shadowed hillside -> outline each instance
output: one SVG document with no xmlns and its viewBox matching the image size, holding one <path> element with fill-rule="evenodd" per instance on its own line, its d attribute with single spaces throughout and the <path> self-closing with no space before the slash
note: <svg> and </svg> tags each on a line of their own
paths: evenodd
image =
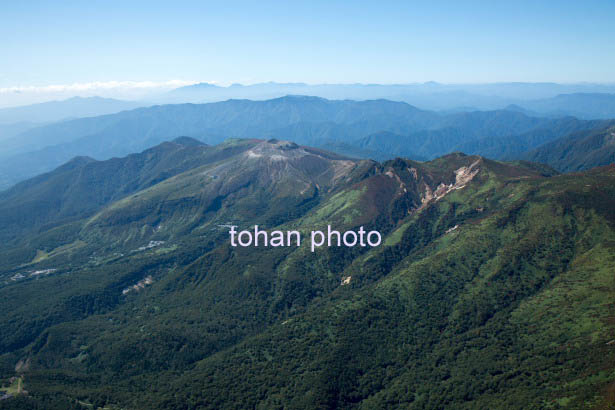
<svg viewBox="0 0 615 410">
<path fill-rule="evenodd" d="M 174 136 L 188 136 L 209 144 L 217 144 L 228 138 L 277 138 L 335 151 L 352 157 L 385 160 L 400 156 L 421 160 L 430 159 L 456 151 L 461 151 L 495 158 L 516 158 L 522 153 L 575 131 L 586 130 L 603 125 L 602 121 L 585 121 L 570 117 L 542 118 L 514 110 L 479 111 L 444 113 L 422 110 L 405 103 L 379 99 L 366 101 L 334 100 L 304 96 L 286 96 L 266 101 L 234 100 L 205 104 L 184 104 L 155 106 L 101 116 L 60 122 L 29 129 L 16 136 L 6 139 L 0 148 L 0 188 L 7 188 L 19 181 L 49 171 L 76 156 L 87 156 L 101 160 L 124 156 L 150 148 Z"/>
<path fill-rule="evenodd" d="M 455 152 L 425 163 L 399 158 L 382 163 L 350 158 L 280 140 L 233 140 L 211 147 L 183 138 L 125 158 L 102 161 L 78 158 L 48 174 L 21 183 L 3 195 L 0 206 L 13 216 L 1 220 L 1 235 L 10 236 L 18 219 L 26 229 L 0 252 L 0 327 L 0 380 L 21 377 L 28 394 L 0 404 L 62 408 L 78 403 L 129 408 L 445 408 L 540 408 L 567 404 L 573 408 L 600 407 L 613 389 L 613 312 L 615 220 L 615 168 L 605 167 L 574 175 L 559 175 L 551 168 L 527 162 L 505 163 Z M 229 225 L 248 230 L 255 224 L 266 230 L 298 230 L 307 238 L 313 229 L 379 230 L 384 242 L 378 247 L 322 247 L 311 253 L 310 246 L 232 247 L 229 242 Z M 56 206 L 41 219 L 32 217 L 30 207 L 55 192 Z M 121 170 L 115 181 L 107 172 Z"/>
<path fill-rule="evenodd" d="M 615 163 L 615 122 L 611 121 L 601 127 L 584 131 L 577 132 L 543 145 L 536 149 L 526 153 L 523 157 L 528 160 L 548 164 L 561 171 L 566 172 L 585 170 L 593 167 L 602 166 Z"/>
</svg>

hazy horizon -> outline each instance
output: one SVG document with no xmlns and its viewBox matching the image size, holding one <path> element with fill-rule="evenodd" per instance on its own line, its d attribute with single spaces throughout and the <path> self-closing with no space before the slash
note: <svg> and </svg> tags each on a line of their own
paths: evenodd
<svg viewBox="0 0 615 410">
<path fill-rule="evenodd" d="M 528 1 L 497 4 L 474 1 L 461 4 L 452 1 L 424 4 L 393 1 L 338 3 L 319 1 L 289 4 L 273 1 L 255 3 L 244 1 L 204 4 L 193 1 L 165 4 L 161 2 L 122 2 L 86 3 L 33 1 L 25 3 L 6 3 L 0 18 L 0 35 L 7 40 L 0 47 L 5 60 L 0 78 L 0 106 L 13 106 L 71 97 L 96 95 L 124 99 L 141 99 L 200 81 L 222 85 L 263 83 L 274 80 L 281 83 L 302 82 L 310 84 L 420 84 L 431 81 L 443 84 L 476 84 L 508 82 L 578 84 L 615 84 L 615 48 L 614 3 L 608 1 L 539 3 Z"/>
<path fill-rule="evenodd" d="M 187 81 L 171 80 L 163 82 L 145 81 L 141 82 L 119 81 L 63 84 L 55 84 L 43 86 L 21 86 L 0 88 L 0 108 L 14 108 L 43 103 L 65 101 L 74 98 L 90 98 L 95 97 L 137 102 L 145 104 L 152 103 L 174 103 L 166 100 L 169 93 L 189 89 L 193 86 L 210 85 L 212 89 L 230 92 L 237 88 L 272 87 L 303 87 L 307 90 L 330 87 L 379 87 L 386 89 L 403 88 L 409 97 L 413 93 L 419 95 L 459 92 L 494 97 L 512 98 L 504 91 L 504 95 L 491 91 L 499 87 L 509 87 L 511 91 L 515 87 L 535 88 L 540 95 L 529 95 L 520 99 L 528 100 L 551 97 L 562 94 L 590 92 L 599 93 L 615 93 L 615 82 L 518 82 L 510 81 L 475 83 L 448 83 L 436 81 L 397 83 L 383 83 L 331 82 L 327 83 L 285 82 L 271 81 L 251 83 L 234 82 L 225 84 L 203 81 Z M 277 96 L 265 97 L 257 96 L 252 99 L 267 99 L 285 95 L 292 95 L 292 93 L 279 92 Z M 352 96 L 339 95 L 322 97 L 332 99 L 353 99 Z M 238 98 L 231 94 L 226 98 L 222 97 L 201 102 L 221 101 L 228 98 Z M 372 98 L 405 99 L 385 95 Z M 321 96 L 317 92 L 300 95 Z M 354 99 L 370 99 L 370 97 L 358 97 Z M 430 87 L 439 87 L 431 91 Z"/>
</svg>

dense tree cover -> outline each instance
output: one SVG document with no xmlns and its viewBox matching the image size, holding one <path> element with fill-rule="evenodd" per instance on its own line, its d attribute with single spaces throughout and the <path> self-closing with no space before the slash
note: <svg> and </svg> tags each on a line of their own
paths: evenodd
<svg viewBox="0 0 615 410">
<path fill-rule="evenodd" d="M 563 172 L 572 172 L 615 163 L 615 121 L 606 121 L 603 126 L 570 134 L 543 145 L 527 153 L 523 156 L 526 160 L 541 162 L 549 165 Z"/>
<path fill-rule="evenodd" d="M 611 167 L 576 175 L 558 175 L 548 168 L 525 163 L 507 164 L 456 153 L 424 164 L 400 159 L 382 163 L 351 161 L 274 141 L 249 145 L 250 155 L 243 151 L 194 168 L 117 199 L 84 218 L 50 228 L 35 224 L 26 238 L 2 251 L 0 278 L 0 381 L 22 373 L 28 394 L 0 402 L 0 408 L 195 408 L 545 408 L 602 406 L 612 393 L 615 380 L 613 336 L 615 245 L 615 169 Z M 383 245 L 376 248 L 324 248 L 312 253 L 308 246 L 284 248 L 232 248 L 224 224 L 246 227 L 256 224 L 267 229 L 295 229 L 306 232 L 331 225 L 339 229 L 376 228 L 383 234 Z M 47 268 L 55 271 L 31 275 Z"/>
</svg>

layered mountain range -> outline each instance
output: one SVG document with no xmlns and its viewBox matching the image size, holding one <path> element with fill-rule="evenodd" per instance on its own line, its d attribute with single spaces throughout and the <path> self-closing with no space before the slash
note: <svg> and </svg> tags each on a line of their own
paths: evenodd
<svg viewBox="0 0 615 410">
<path fill-rule="evenodd" d="M 316 84 L 294 83 L 262 83 L 249 85 L 235 84 L 225 87 L 208 83 L 201 83 L 178 88 L 159 98 L 160 103 L 178 103 L 185 102 L 198 103 L 218 101 L 235 98 L 261 100 L 281 97 L 287 95 L 299 95 L 316 96 L 329 99 L 352 99 L 356 100 L 385 99 L 405 102 L 428 110 L 457 111 L 494 110 L 509 107 L 537 116 L 573 116 L 585 119 L 602 119 L 615 117 L 615 87 L 611 84 L 588 84 L 526 83 L 460 84 L 444 84 L 433 82 L 409 84 Z"/>
<path fill-rule="evenodd" d="M 300 112 L 285 99 L 261 104 L 238 101 L 203 106 L 155 107 L 100 118 L 99 137 L 122 125 L 129 131 L 135 114 L 148 115 L 159 125 L 173 118 L 166 110 L 194 110 L 202 139 L 218 140 L 201 121 L 214 121 L 200 110 L 229 110 L 220 129 L 250 138 L 232 139 L 211 146 L 185 136 L 124 157 L 102 161 L 80 156 L 52 171 L 21 182 L 0 194 L 0 237 L 5 245 L 0 252 L 0 380 L 16 380 L 29 392 L 0 402 L 0 408 L 146 408 L 150 409 L 293 408 L 600 408 L 611 402 L 615 388 L 613 325 L 615 286 L 615 169 L 613 165 L 565 175 L 548 166 L 526 161 L 505 162 L 455 152 L 424 162 L 400 158 L 383 161 L 358 159 L 276 138 L 276 133 L 262 131 L 267 123 L 281 129 L 287 125 L 270 118 L 261 123 L 244 121 L 251 110 L 285 110 L 284 117 L 320 120 L 354 118 L 347 129 L 371 130 L 386 118 L 399 131 L 419 123 L 428 128 L 444 119 L 403 104 L 375 102 L 355 103 L 309 99 Z M 311 252 L 308 246 L 231 247 L 228 228 L 248 229 L 255 225 L 266 230 L 296 230 L 304 233 L 330 225 L 339 230 L 379 230 L 384 241 L 378 247 L 323 247 Z M 592 128 L 574 119 L 536 119 L 517 113 L 509 132 L 516 135 L 561 127 Z M 496 129 L 500 115 L 509 118 L 509 111 L 495 114 L 465 114 L 445 120 L 475 124 Z M 609 134 L 598 133 L 601 143 L 609 144 Z"/>
<path fill-rule="evenodd" d="M 63 121 L 25 130 L 4 140 L 0 152 L 0 188 L 6 189 L 20 181 L 51 170 L 76 156 L 87 156 L 100 160 L 123 156 L 144 150 L 173 137 L 188 136 L 209 144 L 217 144 L 228 138 L 278 138 L 327 149 L 350 157 L 383 160 L 401 156 L 418 160 L 426 160 L 457 151 L 500 159 L 527 159 L 528 152 L 561 138 L 573 137 L 575 132 L 603 129 L 613 124 L 606 120 L 582 120 L 572 117 L 541 117 L 513 109 L 446 113 L 421 110 L 406 103 L 383 100 L 356 101 L 344 100 L 337 101 L 305 96 L 288 96 L 266 101 L 235 100 L 206 104 L 184 104 L 156 106 L 126 111 L 114 114 Z M 584 168 L 606 164 L 598 156 L 597 160 L 584 163 Z M 21 129 L 13 127 L 13 134 Z"/>
</svg>

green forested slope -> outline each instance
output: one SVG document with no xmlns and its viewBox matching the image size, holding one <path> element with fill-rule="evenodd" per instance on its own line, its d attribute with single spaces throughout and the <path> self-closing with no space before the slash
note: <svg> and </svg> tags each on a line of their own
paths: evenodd
<svg viewBox="0 0 615 410">
<path fill-rule="evenodd" d="M 577 132 L 543 145 L 525 154 L 523 158 L 530 161 L 542 162 L 564 172 L 572 172 L 589 169 L 593 167 L 609 165 L 615 163 L 615 122 L 610 121 L 598 128 Z"/>
<path fill-rule="evenodd" d="M 22 375 L 28 395 L 0 402 L 0 406 L 84 407 L 88 405 L 124 408 L 503 408 L 601 408 L 612 398 L 615 378 L 613 330 L 615 279 L 615 168 L 609 167 L 572 175 L 557 175 L 550 169 L 528 163 L 508 164 L 456 153 L 425 163 L 398 159 L 384 163 L 351 160 L 285 142 L 257 142 L 233 156 L 192 168 L 102 207 L 91 216 L 46 230 L 42 227 L 13 249 L 7 247 L 0 277 L 0 329 L 0 378 Z M 309 246 L 277 248 L 232 248 L 228 242 L 228 223 L 244 229 L 256 224 L 266 229 L 297 229 L 305 233 L 331 225 L 339 230 L 364 228 L 380 230 L 384 245 L 374 248 L 323 248 L 310 253 Z M 32 276 L 33 270 L 57 269 Z"/>
</svg>

